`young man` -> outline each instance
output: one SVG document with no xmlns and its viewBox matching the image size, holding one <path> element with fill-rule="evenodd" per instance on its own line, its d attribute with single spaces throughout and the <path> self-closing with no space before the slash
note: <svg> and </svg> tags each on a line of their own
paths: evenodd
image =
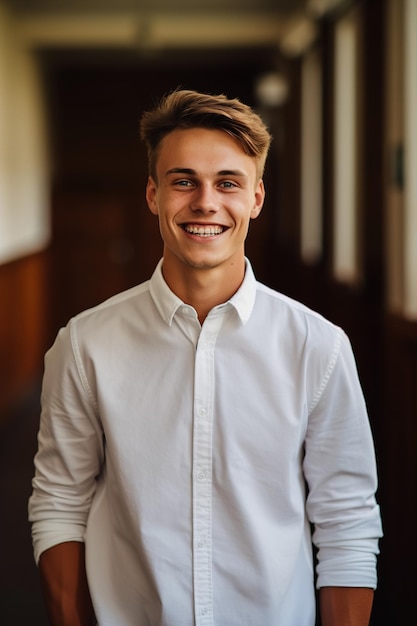
<svg viewBox="0 0 417 626">
<path fill-rule="evenodd" d="M 30 508 L 34 544 L 52 625 L 71 626 L 97 624 L 104 626 L 314 626 L 315 604 L 312 538 L 318 549 L 317 582 L 323 626 L 367 626 L 376 582 L 375 564 L 381 527 L 375 498 L 376 474 L 371 432 L 350 346 L 344 332 L 314 312 L 257 282 L 243 252 L 250 220 L 259 216 L 264 200 L 262 174 L 271 136 L 258 116 L 240 101 L 188 91 L 175 91 L 142 118 L 142 136 L 148 146 L 150 174 L 145 195 L 150 209 L 158 218 L 164 246 L 163 258 L 150 280 L 70 320 L 47 355 L 39 442 Z"/>
</svg>

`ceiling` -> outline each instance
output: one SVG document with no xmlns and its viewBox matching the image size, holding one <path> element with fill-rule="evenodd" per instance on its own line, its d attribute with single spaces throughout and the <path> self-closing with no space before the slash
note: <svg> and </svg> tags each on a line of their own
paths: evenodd
<svg viewBox="0 0 417 626">
<path fill-rule="evenodd" d="M 330 4 L 336 0 L 76 0 L 2 0 L 16 16 L 21 35 L 28 45 L 38 48 L 140 48 L 144 50 L 196 50 L 200 49 L 282 46 L 288 40 L 295 39 L 295 49 L 314 38 L 314 21 L 311 10 L 311 5 Z"/>
<path fill-rule="evenodd" d="M 252 13 L 266 12 L 277 15 L 291 14 L 295 11 L 303 10 L 306 4 L 306 0 L 174 0 L 115 0 L 8 0 L 7 4 L 16 11 L 34 14 L 46 14 L 51 13 L 70 14 L 75 12 L 80 13 L 97 13 L 129 11 L 136 12 L 169 12 L 182 13 L 186 12 L 215 13 L 219 14 L 232 12 L 241 13 L 248 12 Z"/>
</svg>

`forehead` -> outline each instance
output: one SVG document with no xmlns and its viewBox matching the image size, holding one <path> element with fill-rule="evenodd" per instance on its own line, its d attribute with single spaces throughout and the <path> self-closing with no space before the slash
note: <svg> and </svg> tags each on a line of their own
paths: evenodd
<svg viewBox="0 0 417 626">
<path fill-rule="evenodd" d="M 237 164 L 250 170 L 255 167 L 255 159 L 247 155 L 239 141 L 221 129 L 190 128 L 189 129 L 176 129 L 164 137 L 158 148 L 156 164 L 157 169 L 165 171 L 171 167 L 191 167 L 195 168 L 198 164 L 207 167 L 211 164 L 232 166 Z"/>
</svg>

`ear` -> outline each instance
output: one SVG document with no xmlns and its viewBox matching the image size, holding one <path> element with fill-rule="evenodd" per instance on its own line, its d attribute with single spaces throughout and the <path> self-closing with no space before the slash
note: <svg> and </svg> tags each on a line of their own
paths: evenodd
<svg viewBox="0 0 417 626">
<path fill-rule="evenodd" d="M 147 182 L 146 191 L 146 199 L 148 206 L 150 210 L 154 215 L 158 215 L 157 191 L 157 186 L 153 178 L 150 175 Z"/>
<path fill-rule="evenodd" d="M 251 219 L 254 219 L 258 217 L 262 209 L 264 203 L 265 195 L 265 191 L 264 184 L 262 179 L 260 179 L 256 187 L 255 192 L 255 203 L 251 211 Z"/>
</svg>

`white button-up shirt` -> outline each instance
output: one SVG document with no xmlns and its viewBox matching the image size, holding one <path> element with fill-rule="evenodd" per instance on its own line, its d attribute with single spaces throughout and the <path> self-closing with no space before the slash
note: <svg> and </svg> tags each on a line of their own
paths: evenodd
<svg viewBox="0 0 417 626">
<path fill-rule="evenodd" d="M 314 574 L 310 528 L 318 551 L 317 586 L 376 586 L 375 562 L 378 538 L 381 534 L 379 511 L 375 501 L 376 477 L 373 445 L 366 411 L 349 342 L 341 330 L 306 307 L 256 282 L 248 262 L 244 282 L 229 302 L 212 309 L 201 327 L 194 309 L 177 298 L 165 284 L 159 264 L 151 280 L 75 317 L 59 334 L 46 359 L 39 444 L 30 510 L 36 560 L 43 551 L 62 541 L 85 541 L 89 587 L 100 626 L 313 626 L 315 619 Z"/>
</svg>

